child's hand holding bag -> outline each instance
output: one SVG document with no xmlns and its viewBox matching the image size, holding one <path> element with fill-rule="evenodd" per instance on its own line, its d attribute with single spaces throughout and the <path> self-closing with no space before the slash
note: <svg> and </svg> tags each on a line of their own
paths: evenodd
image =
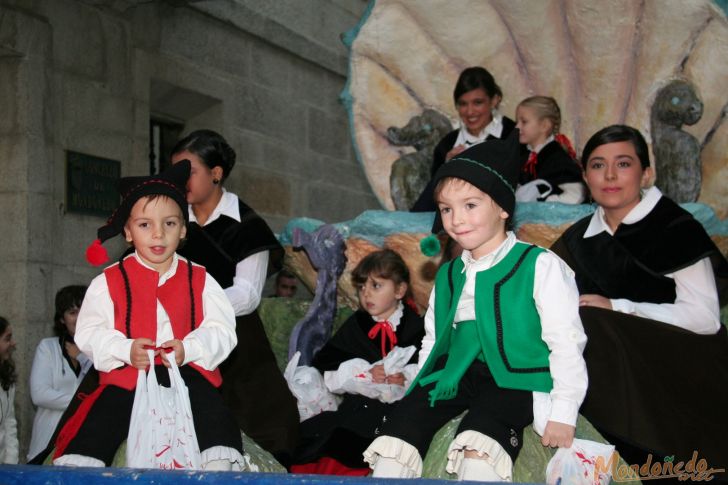
<svg viewBox="0 0 728 485">
<path fill-rule="evenodd" d="M 154 365 L 154 351 L 148 350 L 149 357 L 151 364 L 148 371 L 139 370 L 138 378 L 127 441 L 126 462 L 128 467 L 172 469 L 201 469 L 201 457 L 194 426 L 188 392 L 177 366 L 174 352 L 168 353 L 170 388 L 163 387 L 158 385 Z"/>
</svg>

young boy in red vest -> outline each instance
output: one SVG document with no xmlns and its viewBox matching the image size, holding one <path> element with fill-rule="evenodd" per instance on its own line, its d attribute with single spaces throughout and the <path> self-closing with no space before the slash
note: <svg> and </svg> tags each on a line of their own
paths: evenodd
<svg viewBox="0 0 728 485">
<path fill-rule="evenodd" d="M 75 340 L 80 349 L 91 358 L 99 374 L 99 388 L 87 397 L 59 434 L 54 461 L 56 465 L 85 466 L 109 466 L 119 446 L 127 437 L 138 371 L 153 365 L 161 385 L 169 386 L 166 353 L 156 349 L 153 363 L 149 361 L 147 347 L 173 349 L 183 380 L 187 384 L 203 469 L 214 470 L 242 469 L 243 463 L 241 435 L 232 415 L 225 405 L 217 389 L 222 382 L 218 365 L 224 361 L 236 344 L 234 311 L 223 291 L 204 268 L 178 256 L 175 251 L 185 236 L 187 219 L 186 185 L 190 172 L 190 162 L 182 161 L 161 174 L 147 177 L 127 177 L 120 180 L 121 205 L 98 231 L 99 238 L 86 253 L 90 263 L 104 263 L 105 252 L 99 243 L 121 233 L 135 251 L 106 269 L 91 282 L 78 315 Z"/>
<path fill-rule="evenodd" d="M 519 170 L 518 130 L 506 140 L 490 140 L 464 151 L 440 168 L 434 178 L 438 215 L 448 235 L 463 248 L 463 255 L 440 267 L 425 318 L 426 333 L 419 356 L 420 372 L 406 395 L 383 420 L 380 435 L 364 453 L 376 477 L 416 477 L 422 474 L 422 460 L 436 431 L 447 421 L 468 410 L 448 451 L 447 471 L 458 475 L 459 480 L 512 481 L 514 462 L 522 446 L 524 428 L 533 422 L 544 446 L 571 447 L 578 411 L 587 389 L 587 375 L 582 353 L 586 340 L 578 312 L 579 296 L 572 271 L 554 253 L 518 240 L 506 227 L 515 210 L 515 191 Z"/>
</svg>

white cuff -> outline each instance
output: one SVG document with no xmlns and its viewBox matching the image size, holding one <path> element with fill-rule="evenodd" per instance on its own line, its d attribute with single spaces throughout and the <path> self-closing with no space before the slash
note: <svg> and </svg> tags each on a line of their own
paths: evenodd
<svg viewBox="0 0 728 485">
<path fill-rule="evenodd" d="M 610 300 L 612 307 L 612 309 L 616 311 L 628 314 L 635 314 L 635 308 L 633 302 L 629 300 L 625 299 L 612 299 Z"/>
<path fill-rule="evenodd" d="M 563 399 L 552 399 L 549 421 L 557 422 L 573 426 L 575 426 L 578 417 L 579 405 L 575 402 Z"/>
<path fill-rule="evenodd" d="M 191 362 L 195 362 L 201 359 L 203 355 L 201 347 L 198 341 L 193 338 L 185 338 L 182 343 L 184 350 L 184 357 L 182 365 L 186 365 Z"/>
</svg>

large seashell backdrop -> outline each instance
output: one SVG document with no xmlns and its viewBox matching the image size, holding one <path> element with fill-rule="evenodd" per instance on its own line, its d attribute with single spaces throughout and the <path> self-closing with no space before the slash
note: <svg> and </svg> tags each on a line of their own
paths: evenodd
<svg viewBox="0 0 728 485">
<path fill-rule="evenodd" d="M 650 141 L 650 108 L 659 89 L 677 78 L 691 83 L 704 103 L 704 114 L 697 124 L 682 127 L 701 143 L 703 186 L 698 200 L 712 206 L 722 219 L 728 216 L 728 61 L 728 21 L 723 11 L 710 0 L 656 1 L 630 0 L 601 1 L 597 0 L 459 0 L 453 3 L 436 0 L 374 0 L 361 22 L 345 39 L 350 47 L 350 77 L 344 96 L 350 115 L 354 145 L 374 192 L 386 208 L 393 209 L 389 181 L 392 163 L 413 148 L 393 147 L 385 137 L 388 127 L 403 125 L 429 107 L 444 113 L 457 127 L 457 117 L 451 94 L 460 70 L 478 64 L 491 70 L 504 93 L 501 112 L 512 118 L 519 100 L 536 93 L 556 97 L 562 109 L 562 131 L 572 139 L 578 151 L 593 132 L 613 122 L 637 126 Z"/>
</svg>

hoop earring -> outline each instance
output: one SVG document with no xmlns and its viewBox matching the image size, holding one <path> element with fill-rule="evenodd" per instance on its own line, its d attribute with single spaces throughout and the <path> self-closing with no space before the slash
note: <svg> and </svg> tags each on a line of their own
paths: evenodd
<svg viewBox="0 0 728 485">
<path fill-rule="evenodd" d="M 218 185 L 220 181 L 218 180 L 220 179 L 214 179 L 212 180 L 213 184 Z"/>
</svg>

